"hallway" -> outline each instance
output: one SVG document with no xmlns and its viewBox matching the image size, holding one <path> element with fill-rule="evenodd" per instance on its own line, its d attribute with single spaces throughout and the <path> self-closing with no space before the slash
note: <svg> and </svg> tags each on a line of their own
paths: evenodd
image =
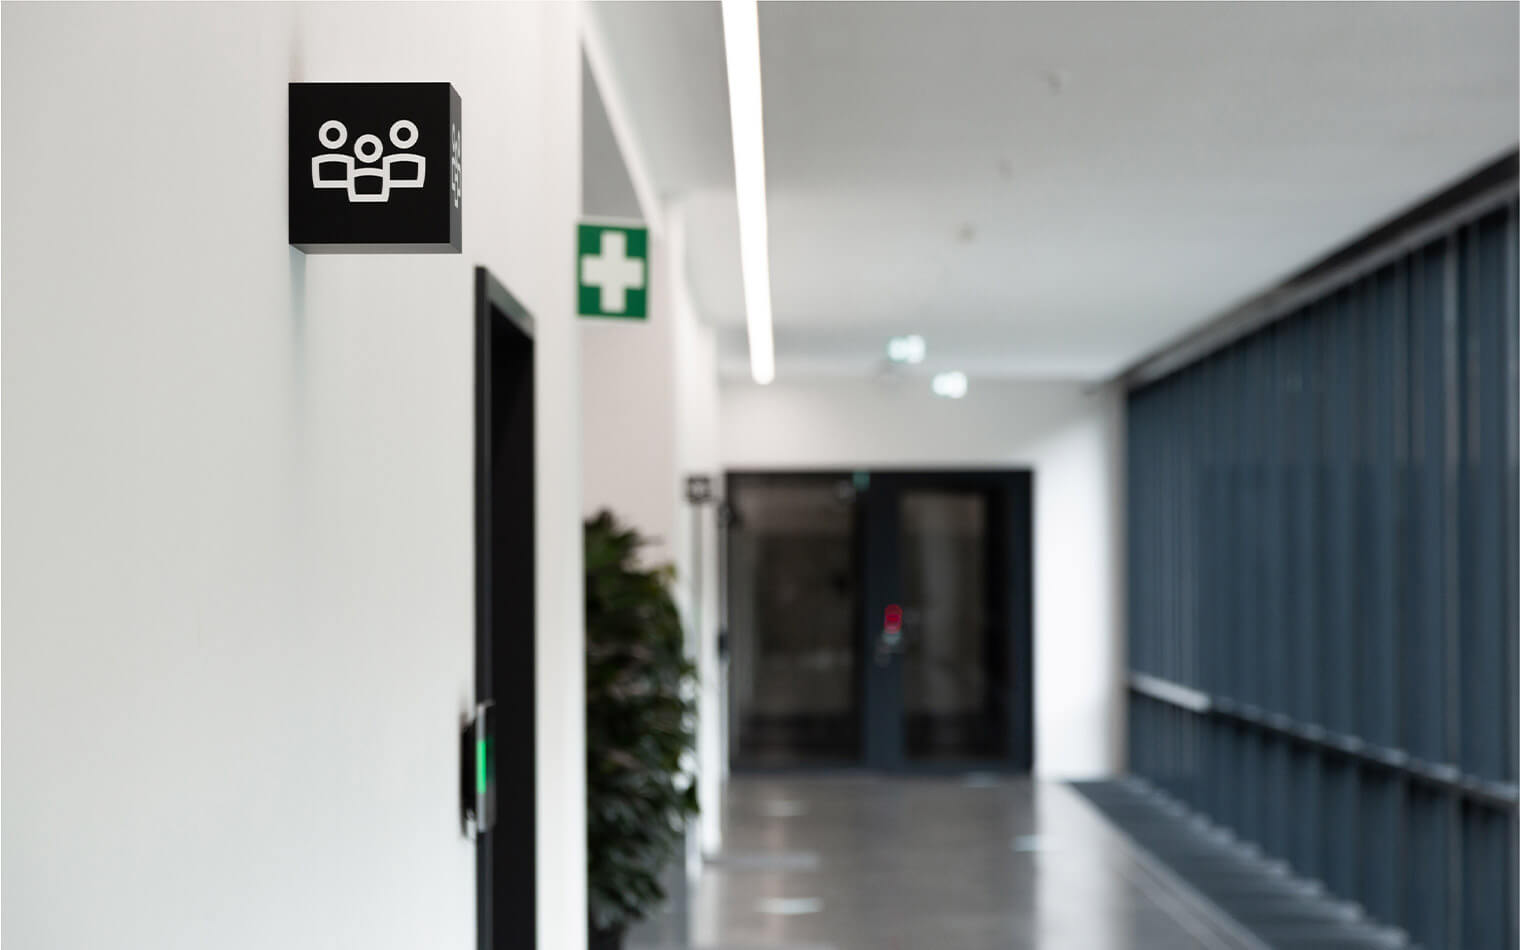
<svg viewBox="0 0 1520 950">
<path fill-rule="evenodd" d="M 0 432 L 2 505 L 0 732 L 0 950 L 1520 950 L 1520 3 L 635 0 L 144 2 L 0 1 Z"/>
<path fill-rule="evenodd" d="M 705 950 L 911 950 L 992 950 L 996 948 L 1073 948 L 1077 950 L 1187 950 L 1241 946 L 1184 893 L 1159 876 L 1076 793 L 1064 786 L 1002 776 L 891 779 L 864 775 L 820 777 L 739 776 L 726 795 L 724 854 L 706 866 L 693 898 L 692 946 Z"/>
</svg>

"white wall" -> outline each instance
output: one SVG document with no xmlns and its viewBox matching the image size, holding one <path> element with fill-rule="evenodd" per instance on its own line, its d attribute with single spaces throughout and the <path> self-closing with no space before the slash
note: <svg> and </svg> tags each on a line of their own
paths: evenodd
<svg viewBox="0 0 1520 950">
<path fill-rule="evenodd" d="M 764 388 L 745 382 L 725 382 L 721 388 L 722 460 L 727 469 L 805 469 L 1007 467 L 1033 469 L 1035 499 L 1035 686 L 1036 772 L 1043 777 L 1078 777 L 1113 773 L 1122 764 L 1122 502 L 1120 493 L 1121 413 L 1118 399 L 1111 393 L 1088 394 L 1083 383 L 972 380 L 968 396 L 956 402 L 931 396 L 927 379 L 878 380 L 789 380 L 784 377 Z"/>
<path fill-rule="evenodd" d="M 719 849 L 723 763 L 716 646 L 717 615 L 716 516 L 714 505 L 698 510 L 685 501 L 684 485 L 687 474 L 719 473 L 716 347 L 712 331 L 701 324 L 688 288 L 684 265 L 684 228 L 679 208 L 664 208 L 660 216 L 663 226 L 650 231 L 650 313 L 648 321 L 597 319 L 581 321 L 584 484 L 583 508 L 588 515 L 606 506 L 655 541 L 644 553 L 648 563 L 673 563 L 677 572 L 673 595 L 686 622 L 691 651 L 700 675 L 698 774 L 702 811 L 699 839 L 707 854 Z"/>
<path fill-rule="evenodd" d="M 534 311 L 538 329 L 539 946 L 577 950 L 585 945 L 578 387 L 570 260 L 579 188 L 577 7 L 570 5 L 345 5 L 11 5 L 3 10 L 3 206 L 4 640 L 3 943 L 22 948 L 473 948 L 474 850 L 457 828 L 458 724 L 473 695 L 472 266 L 484 262 Z M 450 80 L 463 96 L 466 151 L 464 255 L 305 257 L 286 246 L 286 83 L 290 81 Z"/>
<path fill-rule="evenodd" d="M 657 198 L 636 133 L 630 122 L 617 72 L 609 57 L 601 18 L 607 7 L 591 7 L 582 23 L 585 55 L 583 209 L 588 218 L 637 214 L 650 229 L 650 304 L 648 320 L 591 319 L 582 321 L 584 508 L 588 515 L 607 506 L 654 541 L 644 555 L 650 563 L 673 563 L 677 571 L 673 594 L 686 624 L 689 652 L 699 669 L 698 752 L 694 763 L 702 812 L 688 855 L 688 872 L 697 874 L 701 852 L 712 853 L 720 848 L 722 785 L 727 768 L 721 744 L 722 713 L 717 651 L 716 505 L 696 508 L 685 500 L 684 485 L 687 475 L 718 472 L 716 343 L 713 332 L 701 323 L 688 285 L 684 206 Z"/>
<path fill-rule="evenodd" d="M 583 366 L 582 380 L 583 510 L 588 516 L 605 507 L 653 540 L 644 557 L 650 564 L 669 562 L 674 554 L 676 509 L 680 493 L 675 467 L 676 437 L 673 330 L 669 315 L 670 291 L 661 266 L 667 254 L 663 236 L 651 232 L 649 254 L 650 287 L 648 320 L 581 319 L 579 334 Z"/>
<path fill-rule="evenodd" d="M 699 507 L 684 503 L 677 507 L 677 570 L 682 583 L 681 595 L 699 675 L 698 761 L 701 852 L 711 855 L 721 848 L 723 790 L 727 774 L 722 677 L 717 645 L 719 627 L 718 512 L 715 502 Z M 712 329 L 702 324 L 686 278 L 685 218 L 678 207 L 666 214 L 670 248 L 666 269 L 671 287 L 670 310 L 674 335 L 674 371 L 676 422 L 676 463 L 681 476 L 704 473 L 712 476 L 715 495 L 721 495 L 720 422 L 716 340 Z"/>
</svg>

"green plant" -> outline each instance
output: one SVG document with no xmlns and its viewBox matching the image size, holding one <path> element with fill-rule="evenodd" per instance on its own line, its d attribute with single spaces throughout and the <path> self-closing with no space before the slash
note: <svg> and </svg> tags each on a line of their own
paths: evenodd
<svg viewBox="0 0 1520 950">
<path fill-rule="evenodd" d="M 590 925 L 594 931 L 614 932 L 649 915 L 666 898 L 660 875 L 680 853 L 686 820 L 698 812 L 695 783 L 683 771 L 683 759 L 695 744 L 695 669 L 685 656 L 681 621 L 668 589 L 675 572 L 668 566 L 641 570 L 636 557 L 647 541 L 604 510 L 585 523 L 587 790 Z"/>
</svg>

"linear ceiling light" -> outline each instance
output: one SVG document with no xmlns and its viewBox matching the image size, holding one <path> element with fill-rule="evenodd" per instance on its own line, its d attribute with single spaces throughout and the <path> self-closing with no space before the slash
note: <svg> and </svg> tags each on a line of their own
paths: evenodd
<svg viewBox="0 0 1520 950">
<path fill-rule="evenodd" d="M 775 378 L 775 366 L 768 256 L 768 234 L 757 0 L 723 0 L 722 6 L 735 170 L 742 277 L 744 286 L 751 371 L 755 382 L 766 385 Z"/>
</svg>

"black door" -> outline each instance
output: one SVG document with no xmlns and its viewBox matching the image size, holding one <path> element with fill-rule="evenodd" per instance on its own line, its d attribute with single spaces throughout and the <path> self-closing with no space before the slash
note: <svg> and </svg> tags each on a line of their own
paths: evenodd
<svg viewBox="0 0 1520 950">
<path fill-rule="evenodd" d="M 849 474 L 788 473 L 730 477 L 727 499 L 725 622 L 730 646 L 727 690 L 734 765 L 753 768 L 852 765 L 860 762 L 859 636 L 860 568 L 857 557 L 858 504 Z"/>
<path fill-rule="evenodd" d="M 859 765 L 888 770 L 1030 769 L 1032 762 L 1031 537 L 1029 472 L 738 473 L 729 478 L 728 595 L 730 743 L 736 768 Z"/>
<path fill-rule="evenodd" d="M 1032 694 L 1030 516 L 1030 477 L 1027 472 L 995 473 L 891 472 L 872 474 L 862 496 L 863 615 L 861 622 L 863 716 L 866 764 L 891 769 L 951 770 L 997 766 L 1027 771 L 1032 764 L 1031 722 Z"/>
<path fill-rule="evenodd" d="M 479 704 L 493 704 L 492 728 L 479 755 L 482 783 L 490 785 L 494 799 L 494 823 L 477 837 L 477 929 L 479 950 L 536 947 L 535 649 L 535 521 L 534 348 L 531 319 L 524 308 L 483 268 L 477 268 L 475 294 L 476 385 L 475 420 L 476 642 L 476 694 Z"/>
</svg>

